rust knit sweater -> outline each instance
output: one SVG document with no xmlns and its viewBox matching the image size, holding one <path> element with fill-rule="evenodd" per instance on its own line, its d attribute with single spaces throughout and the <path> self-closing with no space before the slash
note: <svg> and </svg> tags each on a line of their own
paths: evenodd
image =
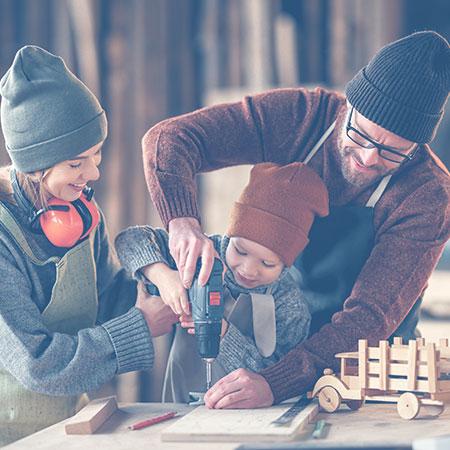
<svg viewBox="0 0 450 450">
<path fill-rule="evenodd" d="M 376 186 L 355 187 L 346 182 L 341 173 L 337 156 L 337 139 L 343 123 L 345 110 L 345 98 L 336 93 L 320 89 L 309 91 L 300 88 L 274 90 L 246 98 L 240 102 L 214 106 L 164 121 L 149 130 L 143 140 L 145 174 L 151 196 L 165 224 L 174 218 L 184 216 L 199 217 L 196 193 L 195 175 L 200 172 L 209 171 L 228 166 L 269 161 L 283 164 L 302 160 L 333 121 L 338 120 L 335 130 L 309 164 L 322 177 L 329 191 L 330 206 L 351 205 L 364 205 Z M 399 168 L 374 210 L 375 243 L 369 258 L 364 265 L 342 310 L 334 315 L 331 322 L 295 348 L 277 363 L 261 372 L 270 385 L 276 402 L 301 393 L 310 388 L 326 366 L 336 368 L 335 353 L 356 350 L 358 338 L 368 338 L 370 343 L 389 337 L 403 320 L 423 290 L 450 234 L 450 178 L 447 171 L 428 146 L 423 146 L 416 157 Z"/>
</svg>

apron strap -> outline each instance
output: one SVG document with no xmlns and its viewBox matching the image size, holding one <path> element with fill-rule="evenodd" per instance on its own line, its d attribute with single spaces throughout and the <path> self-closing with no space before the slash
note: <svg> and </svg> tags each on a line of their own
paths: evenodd
<svg viewBox="0 0 450 450">
<path fill-rule="evenodd" d="M 41 266 L 45 265 L 51 262 L 54 263 L 58 263 L 60 258 L 56 257 L 52 257 L 46 260 L 42 260 L 37 257 L 28 242 L 22 229 L 12 214 L 4 204 L 0 201 L 0 222 L 21 249 L 30 259 L 34 264 Z"/>
<path fill-rule="evenodd" d="M 314 146 L 312 149 L 303 161 L 304 164 L 307 164 L 317 152 L 325 141 L 330 135 L 333 131 L 335 127 L 336 123 L 336 121 L 334 121 L 325 132 Z"/>
<path fill-rule="evenodd" d="M 380 182 L 378 186 L 371 196 L 365 206 L 373 208 L 381 197 L 385 190 L 392 176 L 393 175 L 386 175 Z M 334 129 L 337 121 L 334 121 L 325 132 L 317 142 L 309 153 L 303 161 L 304 164 L 307 164 L 314 156 L 318 151 L 327 138 L 330 136 Z"/>
<path fill-rule="evenodd" d="M 392 176 L 392 174 L 391 174 L 382 178 L 382 179 L 375 190 L 370 197 L 366 204 L 366 207 L 370 207 L 371 208 L 375 207 L 376 204 L 383 194 Z"/>
<path fill-rule="evenodd" d="M 263 357 L 268 358 L 274 353 L 276 346 L 276 328 L 275 305 L 273 296 L 270 294 L 251 293 L 253 329 L 255 343 L 259 352 Z"/>
<path fill-rule="evenodd" d="M 264 357 L 269 357 L 274 353 L 276 345 L 276 328 L 275 305 L 274 299 L 271 293 L 273 287 L 269 286 L 264 293 L 241 293 L 236 300 L 226 288 L 224 293 L 225 303 L 225 311 L 224 316 L 228 322 L 232 323 L 242 334 L 254 340 L 259 353 Z"/>
</svg>

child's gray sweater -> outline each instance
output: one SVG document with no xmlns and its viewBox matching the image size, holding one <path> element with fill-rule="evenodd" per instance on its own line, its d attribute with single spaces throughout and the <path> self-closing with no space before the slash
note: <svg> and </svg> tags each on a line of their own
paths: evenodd
<svg viewBox="0 0 450 450">
<path fill-rule="evenodd" d="M 220 352 L 217 360 L 227 373 L 241 367 L 257 371 L 276 362 L 300 342 L 306 339 L 308 335 L 310 322 L 310 313 L 298 287 L 292 278 L 287 269 L 284 269 L 279 279 L 270 286 L 275 304 L 276 328 L 276 346 L 275 351 L 269 358 L 264 358 L 259 352 L 254 341 L 240 332 L 237 327 L 230 323 L 227 331 L 221 341 Z M 123 267 L 139 279 L 144 278 L 139 270 L 145 266 L 158 262 L 166 263 L 171 269 L 176 269 L 175 263 L 169 252 L 167 231 L 160 229 L 154 229 L 148 226 L 140 226 L 126 229 L 118 235 L 115 242 L 116 250 Z M 225 276 L 225 284 L 235 299 L 241 293 L 264 293 L 269 286 L 263 286 L 253 289 L 246 289 L 236 283 L 231 270 L 227 270 Z M 227 236 L 214 235 L 209 236 L 222 260 L 225 262 L 225 252 L 230 240 Z"/>
<path fill-rule="evenodd" d="M 96 389 L 119 373 L 150 368 L 153 364 L 153 345 L 149 330 L 141 312 L 133 307 L 136 299 L 136 282 L 132 280 L 119 268 L 115 254 L 109 243 L 102 214 L 94 239 L 94 256 L 97 269 L 98 310 L 96 327 L 80 330 L 76 336 L 50 332 L 42 323 L 41 314 L 49 302 L 56 277 L 55 264 L 35 265 L 21 251 L 4 227 L 0 223 L 0 368 L 8 371 L 28 389 L 49 395 L 74 395 Z M 44 260 L 52 256 L 63 256 L 66 250 L 55 247 L 41 234 L 34 233 L 29 228 L 25 214 L 17 205 L 5 204 L 21 226 L 31 247 L 39 258 Z"/>
</svg>

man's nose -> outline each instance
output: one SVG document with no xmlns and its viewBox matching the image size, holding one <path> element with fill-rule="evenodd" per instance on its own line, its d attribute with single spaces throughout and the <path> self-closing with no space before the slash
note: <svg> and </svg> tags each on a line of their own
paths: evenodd
<svg viewBox="0 0 450 450">
<path fill-rule="evenodd" d="M 379 156 L 377 148 L 373 148 L 369 149 L 363 148 L 359 153 L 360 158 L 362 162 L 365 166 L 370 167 L 379 164 Z"/>
</svg>

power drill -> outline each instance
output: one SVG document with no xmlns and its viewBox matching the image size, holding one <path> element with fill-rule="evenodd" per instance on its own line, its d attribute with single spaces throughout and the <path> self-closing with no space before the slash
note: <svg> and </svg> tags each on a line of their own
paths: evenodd
<svg viewBox="0 0 450 450">
<path fill-rule="evenodd" d="M 205 361 L 206 367 L 206 387 L 207 391 L 211 387 L 212 375 L 212 364 L 219 352 L 221 335 L 222 321 L 224 313 L 223 278 L 222 280 L 223 265 L 220 259 L 214 257 L 214 264 L 209 278 L 205 286 L 201 286 L 198 282 L 198 277 L 201 266 L 201 260 L 198 260 L 196 270 L 192 284 L 188 291 L 188 295 L 191 307 L 191 313 L 194 324 L 198 355 Z M 159 295 L 158 289 L 153 285 L 147 285 L 147 291 L 152 295 Z"/>
</svg>

